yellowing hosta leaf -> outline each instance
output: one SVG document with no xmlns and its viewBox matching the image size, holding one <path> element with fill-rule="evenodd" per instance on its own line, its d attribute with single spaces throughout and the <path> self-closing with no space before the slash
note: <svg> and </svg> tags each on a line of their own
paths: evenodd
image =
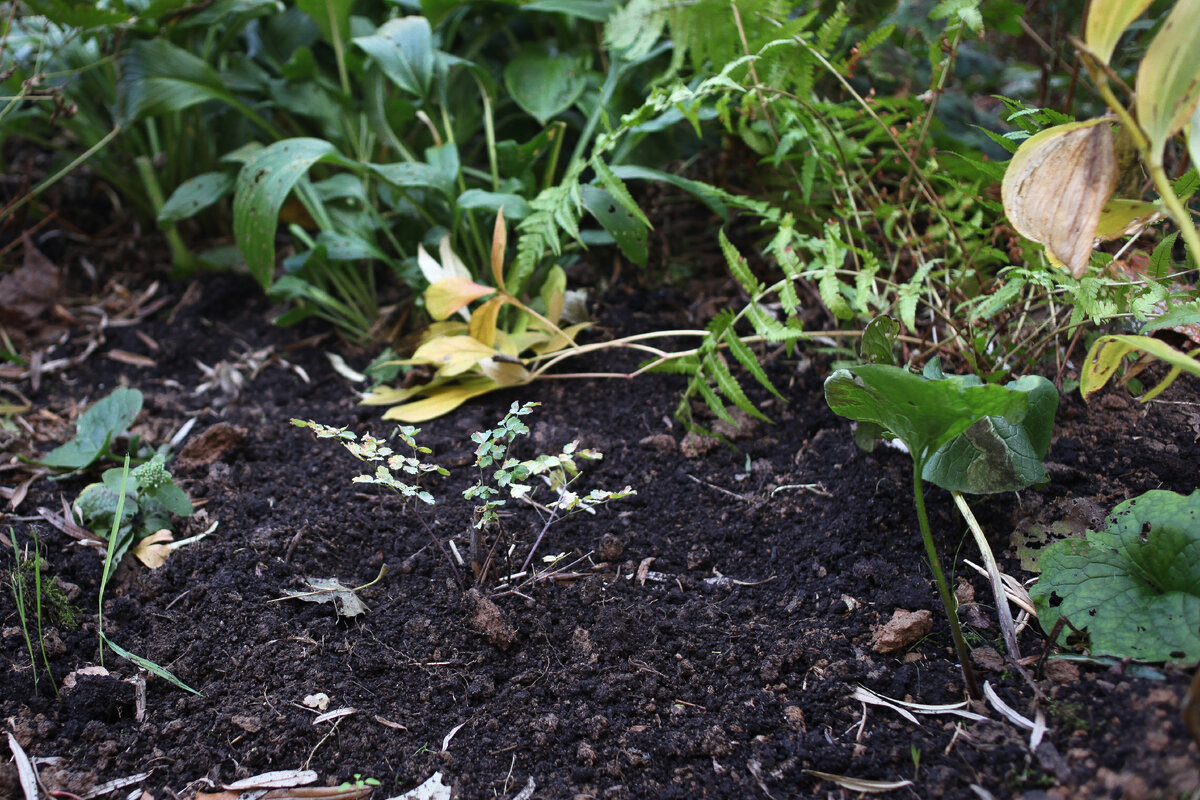
<svg viewBox="0 0 1200 800">
<path fill-rule="evenodd" d="M 1061 125 L 1039 132 L 1024 142 L 1010 161 L 1001 186 L 1005 210 L 1014 228 L 1025 237 L 1041 244 L 1078 278 L 1085 272 L 1093 246 L 1101 211 L 1115 188 L 1118 178 L 1111 125 L 1102 119 Z"/>
<path fill-rule="evenodd" d="M 533 349 L 536 353 L 541 354 L 563 349 L 570 346 L 574 345 L 575 338 L 578 332 L 590 326 L 592 322 L 581 322 L 563 329 L 561 334 L 554 334 L 544 343 L 534 345 Z"/>
<path fill-rule="evenodd" d="M 394 406 L 382 415 L 384 419 L 412 423 L 422 422 L 435 418 L 451 411 L 472 398 L 499 388 L 498 384 L 489 378 L 480 377 L 466 379 L 460 382 L 440 387 L 427 397 Z"/>
<path fill-rule="evenodd" d="M 549 340 L 550 335 L 539 330 L 529 330 L 518 333 L 506 333 L 502 331 L 498 332 L 496 347 L 503 355 L 517 356 L 521 353 L 535 348 L 540 344 Z"/>
<path fill-rule="evenodd" d="M 457 311 L 475 300 L 496 292 L 494 288 L 481 285 L 463 277 L 450 277 L 438 281 L 430 285 L 424 295 L 427 309 L 431 317 L 436 320 L 444 320 Z"/>
<path fill-rule="evenodd" d="M 415 396 L 428 393 L 450 381 L 444 378 L 436 378 L 428 383 L 405 387 L 380 387 L 366 394 L 360 402 L 364 405 L 394 405 L 405 401 Z"/>
<path fill-rule="evenodd" d="M 408 361 L 417 364 L 429 364 L 438 367 L 438 375 L 445 377 L 449 377 L 463 373 L 473 367 L 481 360 L 495 355 L 495 349 L 469 336 L 448 336 L 438 338 L 421 345 Z"/>
<path fill-rule="evenodd" d="M 1143 402 L 1153 398 L 1166 389 L 1182 371 L 1200 377 L 1200 361 L 1172 347 L 1165 342 L 1148 336 L 1122 335 L 1100 337 L 1093 345 L 1086 358 L 1080 379 L 1080 392 L 1085 399 L 1092 393 L 1104 387 L 1123 362 L 1125 356 L 1136 351 L 1143 352 L 1168 363 L 1172 367 L 1162 381 L 1141 398 Z"/>
<path fill-rule="evenodd" d="M 1138 123 L 1149 139 L 1150 145 L 1149 161 L 1151 165 L 1161 165 L 1164 147 L 1167 141 L 1185 125 L 1195 111 L 1200 95 L 1200 0 L 1178 0 L 1141 61 L 1135 85 L 1135 107 Z"/>
<path fill-rule="evenodd" d="M 497 319 L 500 310 L 508 300 L 504 295 L 492 298 L 472 312 L 468 330 L 470 336 L 489 346 L 495 346 L 497 333 Z"/>
<path fill-rule="evenodd" d="M 1085 40 L 1093 52 L 1104 64 L 1108 64 L 1119 38 L 1126 28 L 1143 13 L 1152 0 L 1092 0 L 1085 29 Z"/>
<path fill-rule="evenodd" d="M 1098 222 L 1095 238 L 1106 241 L 1134 235 L 1161 217 L 1161 212 L 1156 205 L 1144 201 L 1125 199 L 1111 199 L 1102 209 Z"/>
<path fill-rule="evenodd" d="M 479 366 L 483 373 L 497 383 L 501 387 L 520 385 L 529 382 L 532 376 L 522 363 L 496 358 L 488 358 L 480 361 Z"/>
</svg>

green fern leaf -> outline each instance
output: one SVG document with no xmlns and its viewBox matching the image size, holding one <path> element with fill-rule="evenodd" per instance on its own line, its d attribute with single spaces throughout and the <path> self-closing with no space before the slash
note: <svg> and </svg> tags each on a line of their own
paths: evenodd
<svg viewBox="0 0 1200 800">
<path fill-rule="evenodd" d="M 703 361 L 706 373 L 713 379 L 721 393 L 742 411 L 763 421 L 770 422 L 769 418 L 762 414 L 752 403 L 722 358 L 715 354 L 710 354 L 705 357 Z"/>
<path fill-rule="evenodd" d="M 758 383 L 780 399 L 784 399 L 769 379 L 751 348 L 744 343 L 737 335 L 731 326 L 726 331 L 722 339 L 727 344 L 730 353 L 755 379 Z"/>
<path fill-rule="evenodd" d="M 745 291 L 752 297 L 756 296 L 762 289 L 761 285 L 750 270 L 746 261 L 728 239 L 723 229 L 719 233 L 719 244 L 731 272 Z"/>
<path fill-rule="evenodd" d="M 705 373 L 700 373 L 694 377 L 689 389 L 693 388 L 702 397 L 709 409 L 720 419 L 736 427 L 736 423 L 727 410 L 724 404 L 709 385 Z M 690 405 L 688 410 L 690 418 Z"/>
</svg>

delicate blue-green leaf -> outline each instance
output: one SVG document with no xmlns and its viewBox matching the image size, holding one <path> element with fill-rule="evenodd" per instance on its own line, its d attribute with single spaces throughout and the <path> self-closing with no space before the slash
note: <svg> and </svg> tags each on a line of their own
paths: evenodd
<svg viewBox="0 0 1200 800">
<path fill-rule="evenodd" d="M 1023 419 L 1014 425 L 1001 417 L 987 417 L 979 421 L 935 452 L 924 466 L 923 479 L 950 491 L 978 494 L 1016 491 L 1047 480 L 1048 476 L 1042 463 L 1050 444 L 1059 397 L 1053 383 L 1039 376 L 1025 376 L 1007 384 L 1005 388 L 1026 393 L 1028 397 L 1028 409 Z"/>
<path fill-rule="evenodd" d="M 128 55 L 121 61 L 121 78 L 119 90 L 121 119 L 132 122 L 149 116 L 179 111 L 208 100 L 218 100 L 232 104 L 237 100 L 225 86 L 218 72 L 197 56 L 163 39 L 135 40 Z"/>
<path fill-rule="evenodd" d="M 543 125 L 571 107 L 583 92 L 586 86 L 585 73 L 579 61 L 571 55 L 554 51 L 547 44 L 530 42 L 522 46 L 516 55 L 506 64 L 503 72 L 505 83 L 511 96 L 519 107 Z"/>
<path fill-rule="evenodd" d="M 125 432 L 140 412 L 144 398 L 140 391 L 126 387 L 119 387 L 82 414 L 76 424 L 76 435 L 71 441 L 51 451 L 41 462 L 45 466 L 75 470 L 82 469 L 92 464 L 104 453 L 112 439 Z"/>
<path fill-rule="evenodd" d="M 1087 531 L 1086 540 L 1068 539 L 1049 545 L 1038 560 L 1043 575 L 1030 592 L 1037 608 L 1041 626 L 1052 631 L 1060 618 L 1088 631 L 1091 655 L 1107 655 L 1144 661 L 1200 661 L 1200 490 L 1188 496 L 1154 489 L 1115 508 L 1101 531 Z"/>
<path fill-rule="evenodd" d="M 158 223 L 170 223 L 190 218 L 233 192 L 236 176 L 227 172 L 208 172 L 193 177 L 180 184 L 164 204 L 157 217 Z"/>
<path fill-rule="evenodd" d="M 476 189 L 470 189 L 460 194 L 457 200 L 457 206 L 461 209 L 483 209 L 494 213 L 503 209 L 505 219 L 510 221 L 523 219 L 529 215 L 532 210 L 524 198 L 519 195 L 509 193 L 493 192 Z"/>
<path fill-rule="evenodd" d="M 584 206 L 612 237 L 626 258 L 641 266 L 645 266 L 648 260 L 647 237 L 647 228 L 632 214 L 620 206 L 614 197 L 608 192 L 596 186 L 584 185 L 581 192 Z"/>
<path fill-rule="evenodd" d="M 1183 326 L 1200 324 L 1200 300 L 1193 300 L 1184 304 L 1176 306 L 1160 316 L 1150 320 L 1141 327 L 1139 333 L 1144 334 L 1157 330 Z"/>
<path fill-rule="evenodd" d="M 453 182 L 445 180 L 445 176 L 437 169 L 429 164 L 418 162 L 402 162 L 391 164 L 366 164 L 369 169 L 391 185 L 401 188 L 435 190 L 450 199 L 455 195 Z"/>
<path fill-rule="evenodd" d="M 536 0 L 521 6 L 521 12 L 527 12 L 534 11 L 552 13 L 560 13 L 574 18 L 596 22 L 605 22 L 617 7 L 617 3 L 612 0 Z"/>
<path fill-rule="evenodd" d="M 381 69 L 399 88 L 419 98 L 425 99 L 430 92 L 435 68 L 435 53 L 430 21 L 417 15 L 390 20 L 380 27 L 370 36 L 358 37 L 353 40 Z"/>
</svg>

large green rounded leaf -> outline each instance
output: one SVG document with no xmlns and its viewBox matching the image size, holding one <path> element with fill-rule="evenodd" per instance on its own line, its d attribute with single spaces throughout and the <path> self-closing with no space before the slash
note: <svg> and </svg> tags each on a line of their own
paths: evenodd
<svg viewBox="0 0 1200 800">
<path fill-rule="evenodd" d="M 428 20 L 418 15 L 390 20 L 378 28 L 373 35 L 352 39 L 354 43 L 367 53 L 390 79 L 401 89 L 419 98 L 425 98 L 430 90 L 435 64 L 435 54 L 431 27 Z"/>
<path fill-rule="evenodd" d="M 234 231 L 236 241 L 244 256 L 251 273 L 264 289 L 270 285 L 275 266 L 275 236 L 280 209 L 297 182 L 303 178 L 314 163 L 323 160 L 345 161 L 328 141 L 310 138 L 298 138 L 280 141 L 259 151 L 244 164 L 238 176 L 234 205 Z"/>
<path fill-rule="evenodd" d="M 1030 593 L 1036 605 L 1042 627 L 1049 632 L 1062 617 L 1076 627 L 1088 629 L 1091 653 L 1148 661 L 1200 661 L 1200 490 L 1186 496 L 1156 489 L 1119 505 L 1108 519 L 1105 529 L 1087 532 L 1086 540 L 1070 539 L 1050 544 L 1038 561 L 1043 574 Z"/>
<path fill-rule="evenodd" d="M 524 45 L 518 53 L 504 68 L 504 81 L 511 95 L 520 108 L 544 125 L 550 120 L 569 108 L 582 94 L 586 85 L 584 73 L 578 61 L 570 55 L 556 52 L 540 42 Z"/>
<path fill-rule="evenodd" d="M 997 385 L 981 385 L 959 376 L 934 381 L 892 365 L 870 364 L 835 371 L 826 381 L 824 387 L 827 403 L 835 413 L 856 421 L 876 424 L 904 442 L 919 469 L 935 451 L 985 417 L 1003 417 L 1012 423 L 1019 423 L 1026 413 L 1029 399 L 1025 393 Z"/>
<path fill-rule="evenodd" d="M 1092 0 L 1085 26 L 1085 40 L 1092 51 L 1102 63 L 1108 64 L 1119 38 L 1128 26 L 1141 15 L 1153 0 Z"/>
<path fill-rule="evenodd" d="M 641 266 L 645 266 L 648 259 L 648 227 L 632 213 L 621 205 L 615 197 L 606 190 L 592 185 L 585 185 L 580 189 L 584 206 L 601 224 L 612 237 L 626 258 Z"/>
<path fill-rule="evenodd" d="M 1025 376 L 1006 385 L 1007 389 L 1027 393 L 1028 409 L 1020 423 L 1011 423 L 1001 417 L 987 417 L 978 421 L 957 437 L 936 451 L 925 466 L 922 478 L 947 490 L 977 494 L 994 493 L 1019 490 L 1048 479 L 1042 461 L 1050 445 L 1059 396 L 1052 382 L 1039 376 Z"/>
<path fill-rule="evenodd" d="M 1196 109 L 1200 92 L 1200 0 L 1178 0 L 1149 47 L 1139 66 L 1135 87 L 1135 106 L 1138 123 L 1148 137 L 1150 145 L 1149 163 L 1161 166 L 1164 147 L 1167 141 L 1185 125 Z"/>
</svg>

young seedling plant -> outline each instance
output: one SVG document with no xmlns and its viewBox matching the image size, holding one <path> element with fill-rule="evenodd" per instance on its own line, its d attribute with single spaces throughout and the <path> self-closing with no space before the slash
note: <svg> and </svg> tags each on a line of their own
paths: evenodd
<svg viewBox="0 0 1200 800">
<path fill-rule="evenodd" d="M 595 489 L 581 496 L 568 488 L 580 473 L 575 459 L 598 460 L 602 453 L 579 449 L 576 441 L 568 444 L 556 455 L 543 454 L 527 460 L 518 460 L 509 453 L 516 437 L 528 435 L 529 429 L 519 418 L 529 414 L 538 403 L 514 404 L 494 428 L 472 434 L 479 479 L 462 493 L 465 499 L 475 501 L 475 521 L 470 533 L 473 576 L 475 584 L 484 583 L 497 559 L 497 545 L 506 538 L 501 527 L 501 509 L 509 498 L 526 502 L 542 514 L 543 524 L 518 571 L 510 572 L 506 586 L 510 592 L 518 591 L 511 582 L 524 578 L 523 586 L 548 577 L 543 573 L 528 574 L 529 567 L 549 527 L 567 515 L 583 511 L 592 512 L 598 506 L 636 493 L 628 486 L 619 492 Z M 450 474 L 444 467 L 421 460 L 432 452 L 415 441 L 420 429 L 410 426 L 399 426 L 394 435 L 410 449 L 412 456 L 398 455 L 386 441 L 364 433 L 362 439 L 344 427 L 339 428 L 294 418 L 291 424 L 311 430 L 318 439 L 336 439 L 359 460 L 379 463 L 374 473 L 356 476 L 352 482 L 378 484 L 404 497 L 432 505 L 436 502 L 432 494 L 420 486 L 420 479 L 433 471 L 444 476 Z M 457 565 L 465 565 L 451 539 L 449 551 L 418 512 L 413 514 L 448 562 L 461 590 L 467 588 Z M 524 481 L 536 477 L 543 479 L 556 493 L 556 498 L 545 505 L 534 501 L 535 488 Z M 486 535 L 489 530 L 497 531 L 489 541 Z"/>
<path fill-rule="evenodd" d="M 981 696 L 957 614 L 955 601 L 941 567 L 927 515 L 924 496 L 924 480 L 943 485 L 972 470 L 985 479 L 999 455 L 1013 455 L 1003 434 L 1018 430 L 1033 406 L 1040 421 L 1034 428 L 1032 455 L 1039 463 L 1049 441 L 1044 404 L 1032 402 L 1027 387 L 984 385 L 977 376 L 944 376 L 936 362 L 930 362 L 922 376 L 890 364 L 869 363 L 835 371 L 825 382 L 826 402 L 835 413 L 860 423 L 855 437 L 860 443 L 881 436 L 902 441 L 913 462 L 913 494 L 924 548 L 947 615 L 968 694 L 978 700 Z M 1028 460 L 1025 455 L 1009 459 L 1013 464 Z M 968 486 L 949 487 L 977 491 Z M 1053 406 L 1048 416 L 1052 425 Z"/>
</svg>

